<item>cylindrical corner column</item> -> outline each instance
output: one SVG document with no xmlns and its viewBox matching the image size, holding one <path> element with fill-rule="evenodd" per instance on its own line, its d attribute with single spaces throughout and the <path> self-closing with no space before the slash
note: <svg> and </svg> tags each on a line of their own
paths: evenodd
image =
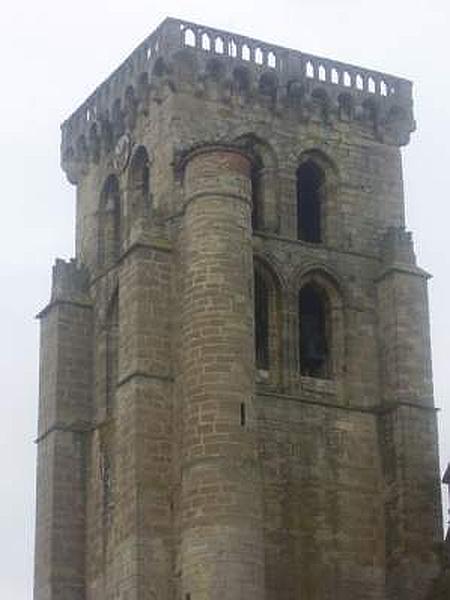
<svg viewBox="0 0 450 600">
<path fill-rule="evenodd" d="M 262 499 L 260 471 L 257 454 L 253 404 L 254 392 L 254 346 L 253 329 L 250 159 L 239 150 L 227 147 L 208 147 L 190 154 L 185 167 L 185 211 L 182 238 L 183 282 L 181 347 L 181 364 L 183 415 L 181 518 L 181 600 L 262 600 L 264 596 L 264 555 L 262 539 Z"/>
<path fill-rule="evenodd" d="M 439 573 L 439 561 L 436 551 L 442 538 L 442 517 L 437 435 L 437 422 L 433 399 L 431 368 L 427 287 L 427 275 L 412 265 L 408 265 L 396 255 L 397 262 L 388 263 L 377 284 L 379 314 L 378 314 L 381 366 L 384 395 L 384 410 L 380 417 L 380 446 L 385 480 L 386 548 L 386 597 L 390 600 L 417 600 L 427 597 L 433 581 Z"/>
</svg>

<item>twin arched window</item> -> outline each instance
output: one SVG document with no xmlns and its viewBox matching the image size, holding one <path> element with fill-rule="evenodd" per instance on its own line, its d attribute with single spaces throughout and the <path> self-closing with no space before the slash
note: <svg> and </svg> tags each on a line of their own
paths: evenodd
<svg viewBox="0 0 450 600">
<path fill-rule="evenodd" d="M 322 165 L 325 159 L 313 155 L 302 161 L 296 173 L 297 235 L 297 239 L 311 243 L 320 243 L 324 241 L 326 192 L 327 188 L 326 173 Z M 255 155 L 251 172 L 252 198 L 252 226 L 253 232 L 267 227 L 267 215 L 265 215 L 267 199 L 266 189 L 267 183 L 262 176 L 265 167 L 259 155 Z"/>
<path fill-rule="evenodd" d="M 332 346 L 332 317 L 329 298 L 326 290 L 314 281 L 309 281 L 302 286 L 298 294 L 297 305 L 297 313 L 298 333 L 297 337 L 298 351 L 298 372 L 303 376 L 325 379 L 332 377 L 333 373 L 331 356 Z M 281 365 L 282 360 L 281 327 L 282 316 L 280 294 L 274 279 L 262 266 L 256 263 L 254 271 L 254 331 L 256 366 L 257 370 L 270 371 L 276 364 Z"/>
</svg>

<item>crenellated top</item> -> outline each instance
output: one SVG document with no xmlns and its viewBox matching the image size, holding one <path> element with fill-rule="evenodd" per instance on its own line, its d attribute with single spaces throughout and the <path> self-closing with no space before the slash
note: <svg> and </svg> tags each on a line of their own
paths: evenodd
<svg viewBox="0 0 450 600">
<path fill-rule="evenodd" d="M 254 78 L 259 78 L 259 92 L 267 91 L 267 87 L 275 87 L 277 98 L 299 98 L 309 94 L 313 101 L 322 100 L 336 105 L 337 110 L 347 114 L 347 121 L 353 107 L 362 106 L 365 111 L 380 113 L 387 124 L 400 119 L 403 123 L 402 131 L 407 133 L 399 136 L 399 143 L 406 143 L 410 132 L 415 129 L 412 111 L 412 85 L 410 81 L 382 73 L 270 44 L 243 36 L 177 19 L 167 18 L 94 92 L 62 125 L 62 161 L 65 168 L 72 159 L 88 153 L 94 158 L 98 154 L 101 143 L 111 149 L 112 144 L 127 128 L 126 112 L 133 115 L 134 108 L 145 98 L 153 79 L 165 74 L 167 66 L 180 51 L 187 50 L 195 53 L 200 64 L 212 58 L 226 63 L 228 72 L 244 67 Z"/>
</svg>

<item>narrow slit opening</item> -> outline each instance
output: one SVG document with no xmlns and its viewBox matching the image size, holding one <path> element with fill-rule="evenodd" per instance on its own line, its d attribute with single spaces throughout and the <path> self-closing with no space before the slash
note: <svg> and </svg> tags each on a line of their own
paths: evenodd
<svg viewBox="0 0 450 600">
<path fill-rule="evenodd" d="M 240 406 L 240 424 L 243 428 L 246 424 L 246 408 L 245 403 L 241 403 Z"/>
</svg>

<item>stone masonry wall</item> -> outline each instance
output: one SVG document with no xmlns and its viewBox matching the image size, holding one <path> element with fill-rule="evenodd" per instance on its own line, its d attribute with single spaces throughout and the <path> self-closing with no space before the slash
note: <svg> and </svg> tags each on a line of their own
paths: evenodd
<svg viewBox="0 0 450 600">
<path fill-rule="evenodd" d="M 276 67 L 243 58 L 175 43 L 186 26 L 169 21 L 166 35 L 146 50 L 147 71 L 136 86 L 122 89 L 114 76 L 103 111 L 89 103 L 88 116 L 77 114 L 63 127 L 63 165 L 77 188 L 76 260 L 60 275 L 55 289 L 65 304 L 52 302 L 43 313 L 35 600 L 224 600 L 310 598 L 316 600 L 428 600 L 439 574 L 438 550 L 442 538 L 435 415 L 432 394 L 426 283 L 427 274 L 418 269 L 405 223 L 400 145 L 406 143 L 413 124 L 406 82 L 393 80 L 385 94 L 370 92 L 368 74 L 361 88 L 343 89 L 343 83 L 296 77 L 292 56 L 275 49 Z M 300 374 L 298 293 L 308 283 L 326 296 L 329 353 L 327 378 Z M 297 240 L 297 168 L 311 160 L 324 174 L 321 244 Z M 270 285 L 270 364 L 268 370 L 255 367 L 253 275 L 257 263 Z M 110 263 L 100 261 L 101 227 L 109 221 Z M 137 155 L 146 157 L 141 165 L 145 182 L 134 175 Z M 257 200 L 260 221 L 252 232 L 252 205 Z M 79 134 L 92 121 L 90 133 Z"/>
</svg>

